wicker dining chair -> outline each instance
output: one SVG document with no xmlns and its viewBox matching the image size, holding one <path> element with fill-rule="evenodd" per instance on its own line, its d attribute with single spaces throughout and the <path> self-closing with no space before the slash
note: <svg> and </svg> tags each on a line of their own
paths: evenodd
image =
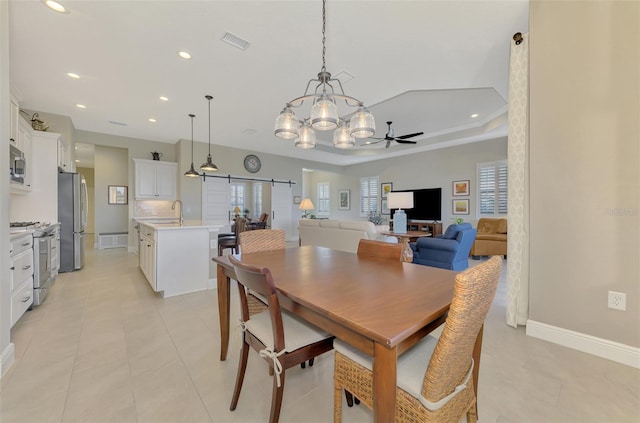
<svg viewBox="0 0 640 423">
<path fill-rule="evenodd" d="M 428 336 L 398 358 L 395 422 L 459 422 L 466 413 L 468 423 L 477 422 L 477 410 L 474 374 L 480 363 L 474 363 L 472 356 L 476 339 L 482 329 L 485 318 L 494 298 L 500 276 L 502 261 L 500 257 L 494 256 L 486 262 L 471 268 L 456 276 L 453 298 L 440 339 Z M 347 390 L 369 407 L 373 408 L 372 377 L 372 358 L 337 339 L 334 343 L 335 353 L 334 388 L 334 422 L 341 422 L 342 407 L 341 390 Z"/>
<path fill-rule="evenodd" d="M 270 365 L 274 370 L 271 408 L 269 422 L 274 423 L 278 422 L 283 396 L 286 370 L 303 362 L 331 350 L 334 337 L 320 329 L 286 312 L 281 310 L 273 276 L 267 267 L 257 268 L 243 264 L 231 256 L 230 261 L 234 268 L 238 284 L 241 309 L 241 323 L 243 330 L 243 343 L 240 355 L 236 382 L 230 407 L 233 412 L 237 406 L 244 379 L 250 347 L 257 351 Z M 249 311 L 246 290 L 255 291 L 267 298 L 269 310 L 250 316 Z"/>
</svg>

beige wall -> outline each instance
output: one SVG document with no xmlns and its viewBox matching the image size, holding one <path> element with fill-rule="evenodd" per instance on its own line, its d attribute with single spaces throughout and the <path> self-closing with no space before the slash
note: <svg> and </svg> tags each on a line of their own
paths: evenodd
<svg viewBox="0 0 640 423">
<path fill-rule="evenodd" d="M 535 321 L 640 348 L 640 227 L 639 223 L 640 197 L 640 134 L 639 127 L 640 71 L 640 14 L 638 1 L 534 1 L 530 5 L 530 180 L 531 184 L 530 201 L 530 318 Z M 609 290 L 627 293 L 627 312 L 607 309 L 607 294 Z"/>
<path fill-rule="evenodd" d="M 95 148 L 95 169 L 94 173 L 95 179 L 95 208 L 95 231 L 96 235 L 105 232 L 124 232 L 128 231 L 129 225 L 128 219 L 129 215 L 127 205 L 120 205 L 108 204 L 108 185 L 128 185 L 129 181 L 127 157 L 128 159 L 128 154 L 127 150 L 122 148 L 106 147 L 97 145 Z"/>
</svg>

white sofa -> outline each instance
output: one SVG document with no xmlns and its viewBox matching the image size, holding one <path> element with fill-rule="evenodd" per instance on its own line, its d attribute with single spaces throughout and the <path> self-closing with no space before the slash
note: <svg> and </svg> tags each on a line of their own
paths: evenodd
<svg viewBox="0 0 640 423">
<path fill-rule="evenodd" d="M 387 225 L 376 226 L 372 223 L 368 221 L 344 221 L 328 219 L 300 219 L 299 226 L 300 245 L 310 245 L 326 247 L 338 250 L 356 253 L 360 239 L 366 239 L 381 240 L 386 242 L 397 243 L 397 238 L 385 236 L 379 233 L 389 229 Z"/>
</svg>

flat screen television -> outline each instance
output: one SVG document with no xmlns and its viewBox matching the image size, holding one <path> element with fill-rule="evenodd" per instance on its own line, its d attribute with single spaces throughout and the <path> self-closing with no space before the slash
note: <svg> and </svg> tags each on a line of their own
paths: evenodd
<svg viewBox="0 0 640 423">
<path fill-rule="evenodd" d="M 441 188 L 428 188 L 430 189 L 406 190 L 394 190 L 394 192 L 413 192 L 414 202 L 414 208 L 404 210 L 408 220 L 441 221 Z M 392 220 L 396 209 L 391 209 L 390 214 Z"/>
</svg>

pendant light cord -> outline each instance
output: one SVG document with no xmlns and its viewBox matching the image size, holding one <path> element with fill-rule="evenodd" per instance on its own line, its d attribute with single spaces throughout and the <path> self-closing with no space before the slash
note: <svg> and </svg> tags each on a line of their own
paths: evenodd
<svg viewBox="0 0 640 423">
<path fill-rule="evenodd" d="M 190 114 L 191 122 L 191 135 L 192 141 L 191 150 L 192 166 L 193 164 L 193 150 L 194 152 L 193 146 L 194 142 L 193 139 L 193 118 L 196 116 L 192 114 Z"/>
<path fill-rule="evenodd" d="M 208 151 L 209 157 L 210 155 L 210 149 L 211 141 L 210 143 L 211 133 L 211 123 L 210 125 L 211 117 L 210 108 L 212 96 L 207 96 L 208 102 L 208 115 L 209 113 L 208 122 L 209 122 L 208 125 L 209 126 L 208 131 L 208 143 L 209 141 Z"/>
</svg>

